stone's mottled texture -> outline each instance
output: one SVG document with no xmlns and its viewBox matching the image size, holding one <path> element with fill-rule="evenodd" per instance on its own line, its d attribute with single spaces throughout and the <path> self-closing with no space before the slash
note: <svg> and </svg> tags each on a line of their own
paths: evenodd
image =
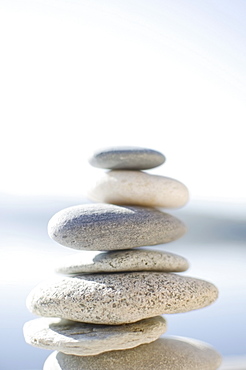
<svg viewBox="0 0 246 370">
<path fill-rule="evenodd" d="M 93 250 L 114 250 L 127 249 L 141 246 L 154 245 L 170 242 L 179 238 L 185 233 L 186 229 L 183 223 L 175 217 L 152 208 L 128 206 L 119 206 L 99 203 L 97 204 L 87 204 L 67 208 L 54 215 L 49 222 L 48 229 L 49 236 L 57 242 L 65 246 L 76 249 Z"/>
<path fill-rule="evenodd" d="M 221 363 L 221 357 L 212 347 L 205 343 L 197 340 L 180 337 L 168 337 L 162 338 L 149 344 L 144 344 L 135 348 L 124 351 L 116 351 L 108 352 L 95 356 L 82 357 L 66 355 L 62 353 L 53 352 L 48 358 L 44 365 L 43 370 L 132 370 L 214 370 L 218 369 Z"/>
<path fill-rule="evenodd" d="M 201 308 L 210 304 L 216 300 L 218 293 L 217 288 L 212 284 L 203 280 L 193 278 L 176 274 L 159 272 L 129 272 L 127 273 L 100 274 L 82 275 L 58 278 L 53 281 L 44 282 L 37 286 L 29 295 L 27 299 L 27 306 L 32 313 L 46 317 L 58 317 L 76 321 L 100 324 L 116 325 L 138 321 L 147 318 L 163 314 L 174 313 L 179 313 Z"/>
<path fill-rule="evenodd" d="M 152 175 L 144 172 L 138 171 L 114 170 L 105 173 L 94 183 L 92 185 L 88 192 L 88 196 L 92 201 L 116 204 L 124 204 L 151 207 L 176 208 L 184 206 L 187 203 L 189 196 L 188 190 L 185 185 L 178 181 L 170 178 L 156 175 Z"/>
<path fill-rule="evenodd" d="M 159 338 L 166 330 L 166 320 L 160 316 L 158 316 L 133 323 L 122 325 L 98 325 L 53 318 L 51 319 L 43 318 L 30 321 L 24 325 L 24 334 L 26 342 L 37 347 L 53 350 L 57 350 L 64 353 L 82 356 L 96 355 L 100 353 L 116 350 L 123 350 L 136 347 L 142 344 L 152 342 Z"/>
<path fill-rule="evenodd" d="M 104 148 L 100 149 L 93 153 L 89 160 L 90 164 L 95 167 L 107 169 L 120 169 L 139 170 L 150 169 L 159 166 L 165 162 L 165 156 L 161 153 L 155 150 L 145 148 L 137 147 L 123 146 L 121 147 L 112 147 Z"/>
<path fill-rule="evenodd" d="M 186 271 L 189 267 L 188 262 L 185 258 L 175 254 L 167 252 L 147 250 L 148 249 L 133 249 L 131 250 L 126 250 L 98 253 L 86 251 L 87 252 L 80 252 L 64 258 L 56 269 L 56 272 L 64 274 L 92 273 L 109 272 L 143 271 L 152 271 L 177 272 Z"/>
</svg>

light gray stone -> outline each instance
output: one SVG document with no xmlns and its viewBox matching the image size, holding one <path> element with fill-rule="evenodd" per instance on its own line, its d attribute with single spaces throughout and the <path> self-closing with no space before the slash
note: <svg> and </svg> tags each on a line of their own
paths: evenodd
<svg viewBox="0 0 246 370">
<path fill-rule="evenodd" d="M 66 277 L 62 277 L 42 283 L 32 290 L 27 299 L 27 306 L 32 313 L 46 317 L 58 317 L 83 322 L 111 325 L 118 325 L 126 323 L 135 322 L 147 318 L 163 314 L 187 312 L 188 311 L 204 307 L 215 301 L 218 295 L 218 290 L 214 285 L 206 281 L 176 274 L 159 272 L 130 272 L 124 273 L 80 275 Z"/>
<path fill-rule="evenodd" d="M 66 257 L 61 260 L 56 268 L 56 272 L 64 274 L 92 273 L 109 272 L 143 271 L 183 272 L 189 268 L 188 262 L 185 258 L 175 254 L 167 252 L 158 251 L 143 249 L 133 249 L 131 250 L 125 250 L 99 253 L 87 251 L 74 254 Z"/>
<path fill-rule="evenodd" d="M 57 242 L 65 246 L 76 249 L 93 250 L 113 250 L 126 249 L 143 246 L 160 244 L 170 242 L 179 238 L 185 233 L 186 229 L 183 223 L 175 217 L 152 208 L 128 206 L 119 206 L 99 203 L 97 204 L 86 204 L 67 208 L 59 212 L 52 217 L 48 226 L 48 232 L 50 237 Z"/>
<path fill-rule="evenodd" d="M 162 176 L 149 174 L 145 172 L 139 171 L 113 170 L 102 174 L 97 181 L 95 181 L 91 184 L 87 195 L 92 201 L 116 204 L 124 204 L 151 207 L 176 208 L 184 206 L 187 202 L 189 198 L 188 190 L 186 186 L 177 180 Z"/>
<path fill-rule="evenodd" d="M 218 369 L 221 363 L 221 357 L 216 350 L 206 343 L 192 339 L 180 337 L 168 337 L 161 338 L 149 344 L 144 344 L 135 348 L 124 351 L 114 351 L 101 354 L 97 356 L 82 357 L 76 356 L 71 356 L 55 352 L 49 356 L 44 365 L 43 370 L 132 370 L 214 370 Z"/>
<path fill-rule="evenodd" d="M 95 167 L 107 169 L 124 169 L 137 170 L 150 169 L 159 166 L 165 162 L 165 156 L 161 153 L 155 150 L 150 149 L 146 148 L 126 146 L 119 147 L 113 147 L 103 148 L 98 150 L 93 153 L 89 159 L 90 164 Z"/>
<path fill-rule="evenodd" d="M 43 318 L 30 321 L 24 325 L 24 335 L 26 342 L 34 346 L 50 350 L 57 350 L 64 353 L 82 356 L 86 356 L 95 355 L 113 350 L 123 350 L 135 347 L 145 343 L 149 343 L 159 338 L 166 330 L 166 322 L 163 317 L 159 316 L 132 323 L 123 325 L 98 325 L 53 318 L 51 319 Z"/>
</svg>

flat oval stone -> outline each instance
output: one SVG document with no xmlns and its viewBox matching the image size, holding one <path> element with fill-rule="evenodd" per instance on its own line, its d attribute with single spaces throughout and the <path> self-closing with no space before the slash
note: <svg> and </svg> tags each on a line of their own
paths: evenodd
<svg viewBox="0 0 246 370">
<path fill-rule="evenodd" d="M 100 253 L 90 252 L 89 251 L 77 253 L 66 257 L 61 261 L 56 269 L 56 272 L 64 274 L 92 273 L 109 272 L 143 271 L 152 271 L 177 272 L 186 271 L 189 267 L 188 262 L 185 258 L 175 254 L 167 252 L 147 250 L 148 249 L 134 249 L 130 250 L 125 250 Z"/>
<path fill-rule="evenodd" d="M 32 290 L 27 299 L 27 306 L 30 311 L 35 314 L 46 317 L 58 317 L 76 321 L 99 324 L 114 325 L 118 325 L 133 322 L 163 314 L 179 313 L 201 308 L 206 306 L 215 301 L 218 295 L 218 290 L 214 285 L 206 281 L 176 274 L 159 272 L 129 272 L 125 273 L 80 275 L 60 278 L 42 283 Z"/>
<path fill-rule="evenodd" d="M 89 356 L 114 350 L 123 350 L 135 347 L 145 343 L 149 343 L 159 338 L 166 330 L 166 322 L 163 317 L 159 316 L 129 324 L 121 325 L 98 325 L 53 318 L 51 319 L 43 318 L 30 321 L 25 324 L 23 329 L 26 342 L 34 346 L 50 350 L 57 350 L 67 354 L 71 354 L 81 356 Z"/>
<path fill-rule="evenodd" d="M 89 159 L 90 164 L 95 167 L 107 169 L 120 169 L 141 170 L 154 168 L 161 165 L 165 162 L 165 156 L 161 153 L 155 150 L 150 149 L 146 148 L 126 146 L 122 146 L 120 147 L 113 147 L 103 148 L 95 151 Z"/>
<path fill-rule="evenodd" d="M 94 201 L 115 204 L 124 204 L 151 207 L 176 208 L 184 206 L 187 202 L 189 198 L 188 190 L 186 186 L 177 180 L 162 176 L 149 174 L 145 172 L 137 171 L 117 170 L 113 170 L 103 174 L 97 181 L 92 184 L 87 194 L 90 199 Z"/>
<path fill-rule="evenodd" d="M 48 225 L 48 232 L 50 237 L 57 242 L 65 246 L 76 249 L 87 250 L 111 250 L 130 249 L 135 247 L 167 243 L 177 239 L 185 233 L 186 229 L 183 223 L 173 216 L 155 209 L 142 207 L 124 206 L 120 206 L 104 204 L 87 204 L 67 208 L 59 212 L 52 217 Z"/>
<path fill-rule="evenodd" d="M 219 368 L 222 360 L 220 355 L 208 344 L 197 340 L 180 337 L 165 337 L 157 340 L 149 344 L 144 344 L 135 348 L 122 351 L 116 351 L 108 352 L 95 356 L 82 357 L 76 356 L 71 356 L 60 353 L 54 352 L 49 356 L 44 365 L 43 370 L 107 370 L 148 370 L 152 369 L 157 370 L 215 370 Z"/>
</svg>

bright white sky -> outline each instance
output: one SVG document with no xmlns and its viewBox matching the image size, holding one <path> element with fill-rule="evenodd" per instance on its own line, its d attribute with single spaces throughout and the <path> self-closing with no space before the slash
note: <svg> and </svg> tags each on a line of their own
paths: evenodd
<svg viewBox="0 0 246 370">
<path fill-rule="evenodd" d="M 194 197 L 246 198 L 245 160 L 246 156 L 245 134 L 246 112 L 246 2 L 242 0 L 186 0 L 106 0 L 0 0 L 0 73 L 1 171 L 0 192 L 16 194 L 57 194 L 73 195 L 84 194 L 88 179 L 100 175 L 100 171 L 87 165 L 87 158 L 91 151 L 99 147 L 111 145 L 127 145 L 144 146 L 164 152 L 168 162 L 151 172 L 175 178 L 185 183 Z"/>
</svg>

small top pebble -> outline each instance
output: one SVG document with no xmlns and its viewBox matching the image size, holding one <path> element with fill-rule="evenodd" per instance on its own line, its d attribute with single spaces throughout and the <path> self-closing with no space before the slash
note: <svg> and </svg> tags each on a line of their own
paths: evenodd
<svg viewBox="0 0 246 370">
<path fill-rule="evenodd" d="M 165 156 L 161 153 L 155 150 L 145 148 L 130 146 L 121 146 L 119 147 L 113 147 L 103 148 L 95 151 L 89 159 L 89 162 L 92 166 L 105 169 L 119 169 L 138 170 L 142 170 L 154 168 L 161 165 L 165 162 Z"/>
</svg>

